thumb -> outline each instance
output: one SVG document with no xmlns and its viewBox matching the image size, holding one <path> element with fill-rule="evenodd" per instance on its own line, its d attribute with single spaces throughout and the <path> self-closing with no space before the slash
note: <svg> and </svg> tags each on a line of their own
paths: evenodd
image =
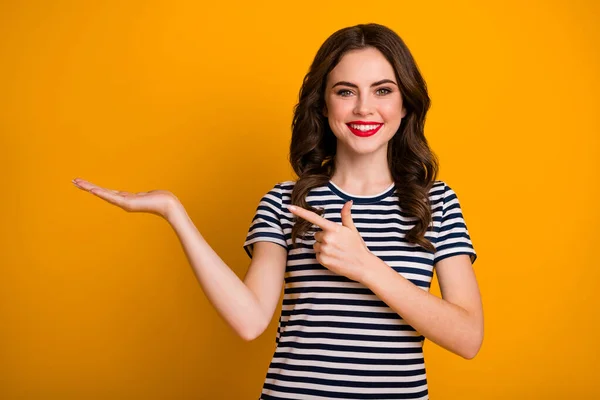
<svg viewBox="0 0 600 400">
<path fill-rule="evenodd" d="M 351 212 L 352 201 L 348 201 L 350 202 L 345 203 L 342 208 L 341 213 L 342 225 L 350 229 L 356 233 L 360 239 L 366 249 L 368 250 L 368 247 L 365 242 L 360 233 L 354 224 L 352 219 Z"/>
<path fill-rule="evenodd" d="M 354 232 L 359 233 L 353 222 L 351 214 L 352 201 L 348 201 L 343 206 L 341 211 L 341 215 L 342 225 L 349 228 L 354 231 Z"/>
</svg>

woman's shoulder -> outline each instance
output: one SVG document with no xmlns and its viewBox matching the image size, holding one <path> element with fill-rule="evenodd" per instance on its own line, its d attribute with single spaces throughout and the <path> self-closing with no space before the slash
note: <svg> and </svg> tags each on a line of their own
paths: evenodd
<svg viewBox="0 0 600 400">
<path fill-rule="evenodd" d="M 430 200 L 431 204 L 444 203 L 450 203 L 457 200 L 457 194 L 447 182 L 442 180 L 436 180 L 431 188 L 429 192 Z"/>
<path fill-rule="evenodd" d="M 429 199 L 432 204 L 435 204 L 441 201 L 443 202 L 444 197 L 446 193 L 449 188 L 447 184 L 444 180 L 435 180 L 432 186 L 429 191 Z"/>
<path fill-rule="evenodd" d="M 446 189 L 447 185 L 445 181 L 443 180 L 435 180 L 432 186 L 429 191 L 430 195 L 433 194 L 437 193 L 442 192 Z"/>
<path fill-rule="evenodd" d="M 295 181 L 288 180 L 286 181 L 280 181 L 276 182 L 270 191 L 271 192 L 275 193 L 279 196 L 282 197 L 291 196 L 295 183 Z"/>
<path fill-rule="evenodd" d="M 288 181 L 283 181 L 276 183 L 275 187 L 282 195 L 286 196 L 290 196 L 294 189 L 296 184 L 297 180 L 286 180 Z M 308 195 L 323 193 L 327 193 L 328 189 L 328 184 L 324 184 L 319 186 L 311 188 Z"/>
<path fill-rule="evenodd" d="M 447 190 L 451 190 L 447 183 L 443 180 L 435 180 L 432 186 L 429 191 L 430 197 L 437 197 L 441 194 L 444 194 Z M 291 193 L 293 191 L 296 181 L 294 180 L 288 180 L 284 181 L 278 181 L 273 188 L 283 194 Z"/>
<path fill-rule="evenodd" d="M 445 180 L 435 180 L 431 187 L 429 191 L 429 195 L 431 200 L 442 198 L 450 192 L 452 192 L 452 190 Z M 284 181 L 278 181 L 272 189 L 283 195 L 291 195 L 296 183 L 296 180 L 286 180 Z"/>
<path fill-rule="evenodd" d="M 274 185 L 270 187 L 268 191 L 265 195 L 265 197 L 271 197 L 276 198 L 279 202 L 284 203 L 288 202 L 291 197 L 292 192 L 294 188 L 295 181 L 288 180 L 286 181 L 277 181 Z"/>
<path fill-rule="evenodd" d="M 292 180 L 286 180 L 288 181 L 283 181 L 277 182 L 276 187 L 277 187 L 282 191 L 287 191 L 291 192 L 293 189 L 295 185 L 296 181 Z"/>
</svg>

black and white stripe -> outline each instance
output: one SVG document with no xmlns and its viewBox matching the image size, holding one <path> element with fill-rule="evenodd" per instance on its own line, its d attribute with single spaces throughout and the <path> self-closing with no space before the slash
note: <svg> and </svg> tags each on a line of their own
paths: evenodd
<svg viewBox="0 0 600 400">
<path fill-rule="evenodd" d="M 276 338 L 277 346 L 264 383 L 260 399 L 428 399 L 427 380 L 422 348 L 424 338 L 362 284 L 331 272 L 317 262 L 313 250 L 314 238 L 297 239 L 298 247 L 292 249 L 291 236 L 294 215 L 287 210 L 295 181 L 277 183 L 260 201 L 246 238 L 244 249 L 252 258 L 252 244 L 259 241 L 275 242 L 288 250 L 283 304 Z M 400 209 L 394 184 L 376 196 L 352 196 L 331 182 L 310 192 L 306 201 L 313 207 L 325 208 L 324 218 L 341 224 L 341 207 L 349 200 L 353 200 L 352 215 L 354 223 L 371 252 L 418 287 L 429 291 L 435 263 L 454 254 L 469 254 L 473 263 L 477 256 L 471 242 L 458 199 L 454 191 L 442 181 L 436 181 L 429 194 L 432 207 L 433 227 L 425 236 L 436 246 L 435 254 L 405 240 L 405 234 L 414 224 L 415 220 Z"/>
</svg>

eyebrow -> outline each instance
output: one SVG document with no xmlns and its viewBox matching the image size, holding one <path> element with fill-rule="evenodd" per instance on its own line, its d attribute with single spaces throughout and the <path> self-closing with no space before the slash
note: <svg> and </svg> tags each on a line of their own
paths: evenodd
<svg viewBox="0 0 600 400">
<path fill-rule="evenodd" d="M 354 88 L 358 88 L 359 87 L 355 84 L 350 82 L 344 81 L 339 81 L 332 86 L 332 89 L 340 85 L 352 87 Z M 397 86 L 397 84 L 393 81 L 389 79 L 385 79 L 372 83 L 370 87 L 374 87 L 385 83 L 389 83 L 393 84 Z"/>
</svg>

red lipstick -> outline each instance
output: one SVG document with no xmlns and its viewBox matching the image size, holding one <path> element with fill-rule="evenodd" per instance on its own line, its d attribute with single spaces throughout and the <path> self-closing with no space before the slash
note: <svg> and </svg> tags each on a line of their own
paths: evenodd
<svg viewBox="0 0 600 400">
<path fill-rule="evenodd" d="M 355 135 L 361 137 L 368 137 L 373 135 L 378 132 L 378 131 L 383 125 L 384 124 L 378 122 L 360 121 L 353 121 L 346 124 L 351 132 Z M 378 125 L 374 129 L 366 131 L 353 128 L 351 125 Z"/>
</svg>

